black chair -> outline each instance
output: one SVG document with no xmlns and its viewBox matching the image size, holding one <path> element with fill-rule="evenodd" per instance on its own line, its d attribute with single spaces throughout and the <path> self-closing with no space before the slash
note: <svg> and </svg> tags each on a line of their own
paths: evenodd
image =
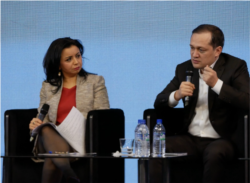
<svg viewBox="0 0 250 183">
<path fill-rule="evenodd" d="M 114 152 L 120 148 L 118 139 L 124 137 L 124 114 L 122 110 L 118 109 L 110 109 L 108 110 L 94 110 L 89 112 L 88 114 L 86 126 L 86 152 L 95 152 L 100 156 L 111 156 L 111 153 Z M 5 113 L 5 156 L 32 156 L 33 143 L 29 142 L 29 124 L 31 119 L 37 115 L 37 109 L 19 109 L 17 110 L 7 110 Z M 105 183 L 124 183 L 124 159 L 103 159 L 99 158 L 87 159 L 83 158 L 70 164 L 82 182 L 87 182 L 96 183 L 100 182 Z M 29 158 L 3 158 L 3 183 L 40 183 L 41 179 L 43 163 L 35 163 Z M 65 182 L 64 178 L 61 182 Z"/>
<path fill-rule="evenodd" d="M 236 147 L 237 151 L 237 158 L 234 163 L 234 165 L 229 167 L 227 171 L 228 172 L 227 181 L 229 183 L 249 183 L 249 160 L 246 160 L 250 158 L 249 149 L 249 130 L 250 132 L 249 126 L 248 113 L 243 113 L 239 118 L 237 125 L 237 128 L 232 136 L 232 140 Z M 166 136 L 172 136 L 177 135 L 183 124 L 184 110 L 183 108 L 165 108 L 163 109 L 146 109 L 143 115 L 145 119 L 150 130 L 150 139 L 153 139 L 153 129 L 156 123 L 156 119 L 163 119 L 163 124 L 166 130 Z M 198 182 L 202 182 L 203 165 L 201 160 L 196 159 L 190 160 L 189 159 L 186 161 L 178 161 L 172 160 L 170 164 L 171 168 L 170 173 L 171 182 L 179 182 L 184 183 L 188 182 L 193 183 Z M 152 166 L 148 169 L 153 168 Z"/>
</svg>

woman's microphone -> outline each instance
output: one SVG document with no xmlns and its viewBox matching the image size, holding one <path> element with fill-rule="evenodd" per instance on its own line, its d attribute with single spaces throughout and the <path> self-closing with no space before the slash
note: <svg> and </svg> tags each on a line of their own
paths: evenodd
<svg viewBox="0 0 250 183">
<path fill-rule="evenodd" d="M 42 122 L 43 121 L 48 112 L 50 106 L 48 104 L 44 104 L 42 107 L 38 116 L 38 120 L 39 118 Z M 33 140 L 35 135 L 37 135 L 37 133 L 33 133 L 33 130 L 31 136 L 30 141 L 32 141 Z"/>
</svg>

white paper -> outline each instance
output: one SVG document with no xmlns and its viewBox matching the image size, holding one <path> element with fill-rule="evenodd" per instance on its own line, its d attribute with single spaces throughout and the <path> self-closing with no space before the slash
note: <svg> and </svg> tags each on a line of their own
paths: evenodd
<svg viewBox="0 0 250 183">
<path fill-rule="evenodd" d="M 130 157 L 134 157 L 135 154 L 131 153 L 132 154 L 122 154 L 121 152 L 117 151 L 114 153 L 111 154 L 115 157 L 124 156 Z"/>
<path fill-rule="evenodd" d="M 86 153 L 85 148 L 85 129 L 86 121 L 83 115 L 74 107 L 72 107 L 71 111 L 60 125 L 56 127 L 57 130 L 75 150 L 81 154 L 85 154 Z"/>
</svg>

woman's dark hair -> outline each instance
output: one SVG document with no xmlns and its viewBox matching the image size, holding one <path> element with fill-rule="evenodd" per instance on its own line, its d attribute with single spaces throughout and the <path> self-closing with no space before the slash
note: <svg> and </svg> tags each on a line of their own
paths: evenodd
<svg viewBox="0 0 250 183">
<path fill-rule="evenodd" d="M 60 88 L 62 84 L 62 81 L 63 73 L 61 73 L 61 76 L 58 76 L 60 63 L 61 58 L 61 54 L 63 50 L 63 49 L 71 47 L 73 45 L 77 46 L 79 49 L 82 56 L 83 56 L 84 50 L 84 48 L 80 41 L 75 39 L 71 39 L 70 37 L 66 37 L 64 38 L 60 38 L 53 41 L 49 47 L 45 55 L 43 62 L 44 71 L 46 75 L 46 82 L 47 82 L 54 86 L 57 86 L 56 90 L 53 91 L 53 93 L 56 93 Z M 78 74 L 86 79 L 86 78 L 88 74 L 82 67 L 80 71 Z"/>
<path fill-rule="evenodd" d="M 210 32 L 211 34 L 211 40 L 210 45 L 212 45 L 214 49 L 219 46 L 221 46 L 223 49 L 224 43 L 224 35 L 221 29 L 216 26 L 208 24 L 203 24 L 201 25 L 200 25 L 192 31 L 192 34 L 197 33 Z"/>
</svg>

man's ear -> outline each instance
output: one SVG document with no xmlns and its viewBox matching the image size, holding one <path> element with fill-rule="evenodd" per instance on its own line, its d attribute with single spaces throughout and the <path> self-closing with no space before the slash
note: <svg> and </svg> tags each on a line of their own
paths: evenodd
<svg viewBox="0 0 250 183">
<path fill-rule="evenodd" d="M 215 56 L 218 57 L 220 56 L 218 55 L 220 55 L 222 51 L 222 47 L 220 46 L 219 46 L 215 48 Z"/>
</svg>

